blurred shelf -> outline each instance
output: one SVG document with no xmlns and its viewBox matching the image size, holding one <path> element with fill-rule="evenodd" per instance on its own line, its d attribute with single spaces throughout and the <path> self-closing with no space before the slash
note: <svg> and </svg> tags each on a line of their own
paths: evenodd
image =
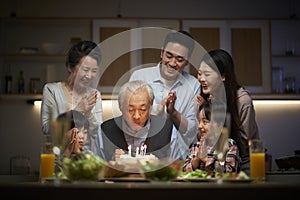
<svg viewBox="0 0 300 200">
<path fill-rule="evenodd" d="M 300 100 L 300 94 L 270 94 L 258 93 L 254 93 L 256 94 L 251 94 L 253 100 Z M 40 99 L 42 98 L 42 94 L 29 94 L 31 93 L 19 94 L 15 93 L 9 94 L 2 93 L 1 95 L 0 93 L 0 99 L 7 100 L 19 99 L 21 100 L 36 99 Z M 118 98 L 117 94 L 112 94 L 106 93 L 101 95 L 102 96 L 102 100 L 117 100 Z"/>
<path fill-rule="evenodd" d="M 17 94 L 11 93 L 13 94 L 0 94 L 0 100 L 21 100 L 36 99 L 40 99 L 42 98 L 42 94 L 28 94 L 30 93 L 26 94 L 28 93 L 24 94 Z"/>
<path fill-rule="evenodd" d="M 273 58 L 300 58 L 300 55 L 291 55 L 279 54 L 281 55 L 277 54 L 276 55 L 272 55 Z"/>
<path fill-rule="evenodd" d="M 67 56 L 63 54 L 52 54 L 36 53 L 14 53 L 16 54 L 12 53 L 8 53 L 10 54 L 0 54 L 0 57 L 58 57 L 65 56 L 63 57 Z"/>
<path fill-rule="evenodd" d="M 253 100 L 300 100 L 300 94 L 269 94 L 258 93 L 254 94 L 251 94 Z"/>
<path fill-rule="evenodd" d="M 19 100 L 17 99 L 21 100 L 36 99 L 42 99 L 43 94 L 29 94 L 31 93 L 19 94 L 15 93 L 9 94 L 3 93 L 1 94 L 0 95 L 0 100 Z M 106 94 L 101 94 L 102 100 L 117 100 L 117 98 L 118 98 L 116 94 L 112 94 L 104 93 Z"/>
<path fill-rule="evenodd" d="M 24 61 L 45 61 L 50 62 L 48 61 L 53 61 L 57 62 L 58 61 L 60 62 L 65 60 L 66 56 L 62 54 L 57 54 L 53 55 L 45 54 L 35 53 L 37 54 L 0 54 L 0 59 L 11 60 Z"/>
</svg>

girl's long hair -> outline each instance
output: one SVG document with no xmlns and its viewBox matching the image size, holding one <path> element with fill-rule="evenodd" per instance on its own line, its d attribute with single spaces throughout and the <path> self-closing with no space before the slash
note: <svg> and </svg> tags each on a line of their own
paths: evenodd
<svg viewBox="0 0 300 200">
<path fill-rule="evenodd" d="M 226 51 L 222 49 L 215 49 L 217 50 L 212 50 L 205 54 L 202 60 L 203 61 L 210 66 L 216 71 L 220 74 L 220 76 L 226 78 L 223 82 L 224 84 L 226 95 L 227 112 L 229 112 L 231 116 L 231 129 L 230 138 L 236 141 L 237 144 L 240 151 L 241 157 L 247 154 L 246 149 L 243 148 L 242 140 L 240 132 L 241 125 L 240 118 L 237 105 L 237 90 L 242 86 L 236 81 L 236 76 L 234 70 L 234 63 L 232 58 L 230 54 Z M 215 66 L 218 68 L 213 67 L 211 66 Z"/>
</svg>

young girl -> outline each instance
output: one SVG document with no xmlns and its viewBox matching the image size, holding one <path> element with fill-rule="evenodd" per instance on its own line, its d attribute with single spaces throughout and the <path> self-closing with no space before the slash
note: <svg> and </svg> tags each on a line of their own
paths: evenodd
<svg viewBox="0 0 300 200">
<path fill-rule="evenodd" d="M 68 129 L 64 136 L 64 140 L 63 145 L 64 149 L 63 150 L 63 155 L 66 156 L 70 156 L 73 154 L 75 154 L 85 150 L 84 146 L 87 140 L 87 137 L 89 128 L 89 124 L 88 120 L 81 112 L 74 110 L 70 110 L 70 111 L 60 114 L 57 119 L 59 121 L 63 121 L 69 124 L 70 129 Z"/>
<path fill-rule="evenodd" d="M 211 112 L 212 103 L 204 102 L 199 109 L 200 110 L 199 115 L 197 142 L 191 146 L 189 154 L 186 159 L 183 167 L 183 171 L 193 171 L 197 169 L 208 171 L 212 175 L 216 172 L 240 172 L 240 163 L 241 161 L 236 143 L 232 138 L 228 138 L 226 146 L 226 153 L 224 167 L 221 166 L 219 161 L 217 160 L 216 147 L 215 145 L 218 140 L 217 132 L 222 129 L 223 125 L 221 121 L 217 119 L 222 113 L 218 113 L 218 109 L 214 110 L 215 113 Z M 215 114 L 214 120 L 212 120 L 212 114 Z"/>
</svg>

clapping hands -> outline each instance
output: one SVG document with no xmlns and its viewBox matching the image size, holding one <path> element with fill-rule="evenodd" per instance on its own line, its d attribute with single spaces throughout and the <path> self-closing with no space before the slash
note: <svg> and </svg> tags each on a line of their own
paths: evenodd
<svg viewBox="0 0 300 200">
<path fill-rule="evenodd" d="M 96 103 L 98 98 L 97 94 L 97 90 L 94 90 L 88 94 L 84 94 L 84 95 L 81 100 L 78 104 L 75 109 L 84 113 L 87 115 L 90 115 L 92 110 Z"/>
<path fill-rule="evenodd" d="M 199 142 L 199 145 L 196 152 L 196 156 L 203 162 L 205 163 L 207 158 L 207 150 L 206 139 L 203 137 L 202 136 Z"/>
<path fill-rule="evenodd" d="M 157 105 L 157 109 L 155 113 L 157 115 L 163 115 L 165 110 L 165 107 L 168 114 L 172 114 L 175 110 L 174 106 L 177 98 L 176 93 L 177 92 L 169 92 L 168 96 L 167 96 Z"/>
<path fill-rule="evenodd" d="M 205 101 L 206 103 L 206 101 L 203 96 L 199 95 L 196 96 L 196 101 L 197 105 L 201 106 Z"/>
<path fill-rule="evenodd" d="M 72 128 L 72 129 L 68 131 L 66 135 L 68 143 L 67 141 L 67 143 L 66 148 L 64 154 L 65 156 L 69 156 L 74 153 L 78 153 L 82 150 L 80 150 L 80 146 L 78 142 L 79 138 L 79 134 L 78 136 L 79 130 L 76 128 Z"/>
<path fill-rule="evenodd" d="M 176 93 L 177 92 L 169 92 L 168 97 L 167 95 L 166 105 L 167 113 L 172 114 L 175 110 L 174 106 L 177 98 Z"/>
</svg>

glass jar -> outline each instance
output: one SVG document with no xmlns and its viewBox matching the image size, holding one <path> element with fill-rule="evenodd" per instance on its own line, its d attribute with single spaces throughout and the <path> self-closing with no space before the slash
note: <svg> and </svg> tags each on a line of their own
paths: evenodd
<svg viewBox="0 0 300 200">
<path fill-rule="evenodd" d="M 284 78 L 285 86 L 285 93 L 296 93 L 296 85 L 295 87 L 296 78 L 293 76 L 289 76 L 291 77 L 286 77 Z"/>
<path fill-rule="evenodd" d="M 272 92 L 275 93 L 283 93 L 283 72 L 282 67 L 272 67 Z"/>
</svg>

